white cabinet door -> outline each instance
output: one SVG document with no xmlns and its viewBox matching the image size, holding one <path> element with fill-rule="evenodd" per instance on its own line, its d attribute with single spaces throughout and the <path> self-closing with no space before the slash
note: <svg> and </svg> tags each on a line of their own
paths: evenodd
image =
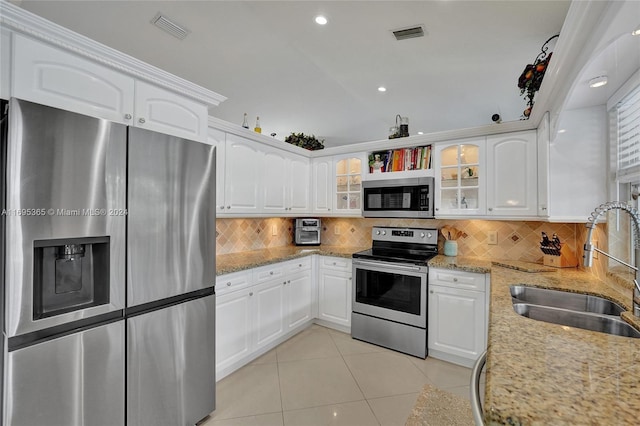
<svg viewBox="0 0 640 426">
<path fill-rule="evenodd" d="M 140 127 L 183 138 L 199 141 L 206 141 L 207 135 L 208 108 L 205 104 L 191 100 L 162 88 L 138 80 L 135 84 L 135 104 L 134 125 Z"/>
<path fill-rule="evenodd" d="M 342 215 L 361 216 L 362 212 L 361 205 L 362 172 L 363 168 L 365 154 L 357 154 L 346 157 L 334 157 L 335 166 L 334 167 L 335 173 L 332 190 L 333 194 L 333 212 Z"/>
<path fill-rule="evenodd" d="M 464 290 L 436 285 L 429 285 L 428 304 L 428 350 L 435 350 L 468 359 L 472 362 L 476 360 L 486 347 L 485 315 L 485 292 Z"/>
<path fill-rule="evenodd" d="M 312 305 L 313 301 L 312 282 L 311 269 L 293 274 L 287 278 L 285 290 L 287 320 L 286 322 L 288 331 L 312 319 Z"/>
<path fill-rule="evenodd" d="M 126 75 L 70 53 L 33 40 L 22 35 L 13 33 L 12 96 L 22 99 L 82 114 L 105 119 L 119 123 L 132 124 L 134 111 L 134 79 Z"/>
<path fill-rule="evenodd" d="M 289 165 L 288 169 L 289 175 L 287 181 L 289 186 L 288 203 L 287 208 L 290 213 L 310 213 L 310 179 L 311 175 L 308 159 L 302 156 L 291 154 L 289 161 Z"/>
<path fill-rule="evenodd" d="M 435 211 L 436 217 L 445 216 L 453 216 L 484 215 L 486 211 L 486 195 L 485 138 L 456 141 L 452 143 L 436 144 L 434 152 L 436 184 L 435 201 Z"/>
<path fill-rule="evenodd" d="M 262 158 L 264 172 L 260 181 L 263 197 L 262 204 L 263 212 L 271 214 L 284 214 L 287 207 L 288 177 L 287 169 L 288 163 L 285 152 L 269 147 L 263 147 L 267 149 Z"/>
<path fill-rule="evenodd" d="M 230 293 L 217 296 L 216 305 L 216 371 L 221 371 L 250 354 L 252 350 L 252 307 L 253 297 L 251 289 L 245 289 Z"/>
<path fill-rule="evenodd" d="M 528 131 L 501 135 L 489 136 L 486 141 L 487 159 L 487 214 L 497 216 L 538 216 L 537 197 L 537 154 L 536 135 L 535 131 Z"/>
<path fill-rule="evenodd" d="M 284 294 L 285 280 L 278 279 L 254 286 L 252 289 L 254 301 L 253 311 L 254 317 L 254 350 L 260 349 L 284 334 L 284 321 L 285 317 L 284 312 Z"/>
<path fill-rule="evenodd" d="M 225 133 L 217 129 L 209 128 L 208 131 L 208 143 L 215 146 L 216 152 L 216 214 L 218 215 L 226 213 L 225 208 L 226 208 L 225 199 L 225 180 L 226 150 Z"/>
<path fill-rule="evenodd" d="M 256 142 L 231 134 L 227 134 L 226 141 L 226 156 L 225 195 L 226 207 L 225 212 L 230 214 L 247 213 L 259 213 L 261 209 L 259 202 L 259 190 L 262 184 L 262 153 L 257 150 Z"/>
<path fill-rule="evenodd" d="M 312 168 L 313 172 L 312 177 L 312 212 L 318 214 L 330 214 L 332 209 L 333 199 L 332 191 L 333 181 L 333 161 L 331 157 L 325 157 L 323 158 L 317 158 L 313 160 Z"/>
<path fill-rule="evenodd" d="M 318 283 L 319 287 L 319 293 L 318 318 L 341 325 L 351 327 L 352 287 L 352 283 L 351 272 L 327 269 L 324 268 L 320 270 Z"/>
</svg>

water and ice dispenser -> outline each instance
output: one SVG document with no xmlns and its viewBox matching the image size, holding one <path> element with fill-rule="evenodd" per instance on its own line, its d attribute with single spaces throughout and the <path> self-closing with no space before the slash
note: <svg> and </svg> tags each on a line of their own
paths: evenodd
<svg viewBox="0 0 640 426">
<path fill-rule="evenodd" d="M 49 317 L 90 307 L 109 303 L 109 253 L 110 237 L 87 237 L 77 238 L 34 241 L 33 320 Z"/>
</svg>

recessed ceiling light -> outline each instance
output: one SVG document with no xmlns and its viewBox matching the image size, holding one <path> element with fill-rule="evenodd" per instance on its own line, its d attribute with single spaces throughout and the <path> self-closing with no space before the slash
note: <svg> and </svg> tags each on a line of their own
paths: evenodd
<svg viewBox="0 0 640 426">
<path fill-rule="evenodd" d="M 601 87 L 607 84 L 608 80 L 606 75 L 602 76 L 599 76 L 594 78 L 589 81 L 589 87 L 594 88 Z"/>
<path fill-rule="evenodd" d="M 387 89 L 385 87 L 381 86 L 376 89 L 380 92 L 386 92 Z"/>
<path fill-rule="evenodd" d="M 327 24 L 328 21 L 327 20 L 324 16 L 320 15 L 315 18 L 315 22 L 320 25 L 324 25 Z"/>
<path fill-rule="evenodd" d="M 640 35 L 640 26 L 638 26 L 631 34 L 634 36 Z"/>
<path fill-rule="evenodd" d="M 420 130 L 417 134 L 419 135 L 423 135 L 424 133 L 421 131 Z"/>
</svg>

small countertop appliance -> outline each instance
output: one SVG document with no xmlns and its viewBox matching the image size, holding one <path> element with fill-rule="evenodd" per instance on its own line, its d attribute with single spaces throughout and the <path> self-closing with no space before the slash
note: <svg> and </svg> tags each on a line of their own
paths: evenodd
<svg viewBox="0 0 640 426">
<path fill-rule="evenodd" d="M 296 245 L 320 245 L 321 241 L 321 220 L 318 218 L 300 218 L 294 220 L 294 241 Z"/>
</svg>

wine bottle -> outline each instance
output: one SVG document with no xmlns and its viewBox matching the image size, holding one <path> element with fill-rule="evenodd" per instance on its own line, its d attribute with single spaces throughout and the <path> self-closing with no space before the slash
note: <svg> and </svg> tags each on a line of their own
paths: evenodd
<svg viewBox="0 0 640 426">
<path fill-rule="evenodd" d="M 261 129 L 259 116 L 257 116 L 256 121 L 255 127 L 254 130 L 257 133 L 261 133 Z"/>
<path fill-rule="evenodd" d="M 244 116 L 242 126 L 244 128 L 249 129 L 249 127 L 247 119 L 247 113 L 244 113 Z"/>
</svg>

